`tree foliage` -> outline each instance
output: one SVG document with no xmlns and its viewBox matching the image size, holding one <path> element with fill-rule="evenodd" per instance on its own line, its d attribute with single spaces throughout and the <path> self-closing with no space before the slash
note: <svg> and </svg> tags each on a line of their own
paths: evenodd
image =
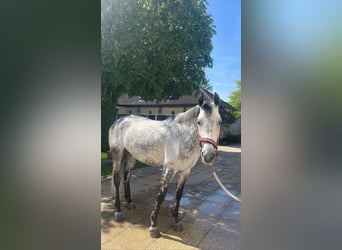
<svg viewBox="0 0 342 250">
<path fill-rule="evenodd" d="M 236 118 L 240 118 L 241 116 L 241 80 L 237 80 L 237 90 L 232 92 L 229 98 L 230 98 L 229 104 L 235 108 L 238 110 L 236 111 L 235 112 L 235 116 Z"/>
<path fill-rule="evenodd" d="M 123 1 L 109 0 L 102 0 L 101 23 L 102 84 L 102 135 L 110 127 L 109 118 L 104 116 L 108 115 L 110 109 L 114 110 L 117 100 L 123 93 L 127 93 L 131 96 L 139 96 L 146 100 L 155 100 L 160 101 L 171 96 L 175 98 L 198 91 L 200 87 L 206 88 L 210 87 L 205 75 L 204 68 L 211 67 L 213 62 L 210 53 L 212 49 L 211 39 L 215 32 L 212 17 L 206 13 L 207 0 L 128 0 Z"/>
</svg>

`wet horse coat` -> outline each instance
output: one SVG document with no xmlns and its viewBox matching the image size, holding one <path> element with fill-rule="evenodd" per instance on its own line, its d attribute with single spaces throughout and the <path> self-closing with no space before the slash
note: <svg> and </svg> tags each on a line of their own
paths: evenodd
<svg viewBox="0 0 342 250">
<path fill-rule="evenodd" d="M 190 173 L 200 156 L 202 160 L 205 164 L 212 164 L 217 153 L 217 140 L 219 136 L 221 123 L 221 118 L 218 111 L 218 107 L 220 99 L 216 92 L 212 103 L 205 101 L 202 94 L 199 100 L 199 104 L 185 112 L 178 114 L 174 119 L 170 119 L 163 121 L 154 121 L 143 117 L 131 115 L 117 120 L 111 127 L 109 131 L 109 145 L 113 160 L 113 170 L 112 183 L 116 190 L 114 219 L 117 221 L 121 220 L 121 211 L 119 191 L 121 176 L 124 177 L 125 198 L 129 207 L 133 207 L 133 204 L 130 193 L 130 180 L 131 172 L 136 160 L 154 166 L 163 167 L 163 173 L 160 188 L 154 208 L 151 214 L 151 222 L 150 233 L 152 237 L 161 237 L 157 226 L 157 220 L 159 209 L 165 197 L 169 182 L 176 173 L 179 177 L 172 212 L 174 223 L 173 228 L 176 230 L 182 230 L 178 217 L 178 213 L 179 205 L 185 182 Z M 123 157 L 127 158 L 125 168 L 123 162 Z"/>
</svg>

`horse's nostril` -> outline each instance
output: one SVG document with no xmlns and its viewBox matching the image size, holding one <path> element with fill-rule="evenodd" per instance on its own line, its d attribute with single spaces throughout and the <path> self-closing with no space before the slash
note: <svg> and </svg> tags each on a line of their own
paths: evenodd
<svg viewBox="0 0 342 250">
<path fill-rule="evenodd" d="M 215 156 L 215 154 L 213 153 L 208 153 L 204 155 L 203 154 L 204 161 L 207 163 L 211 163 L 213 160 Z"/>
</svg>

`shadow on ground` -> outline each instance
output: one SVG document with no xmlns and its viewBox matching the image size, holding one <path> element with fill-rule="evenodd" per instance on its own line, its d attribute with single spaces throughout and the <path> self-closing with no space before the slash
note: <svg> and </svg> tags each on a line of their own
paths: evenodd
<svg viewBox="0 0 342 250">
<path fill-rule="evenodd" d="M 148 167 L 134 170 L 131 185 L 132 198 L 136 206 L 134 210 L 127 209 L 122 193 L 123 222 L 113 222 L 114 205 L 113 198 L 110 188 L 110 179 L 102 179 L 101 200 L 101 239 L 102 249 L 221 249 L 240 249 L 240 203 L 235 201 L 228 197 L 215 181 L 210 167 L 197 162 L 185 186 L 179 209 L 179 217 L 184 229 L 183 232 L 176 232 L 171 228 L 172 222 L 171 210 L 176 186 L 176 178 L 171 182 L 158 218 L 158 227 L 162 235 L 158 240 L 150 237 L 148 229 L 150 225 L 149 217 L 156 199 L 159 188 L 159 182 L 162 170 L 158 168 Z M 220 153 L 215 162 L 215 168 L 223 184 L 234 194 L 240 197 L 241 185 L 240 152 L 239 148 L 220 147 Z"/>
</svg>

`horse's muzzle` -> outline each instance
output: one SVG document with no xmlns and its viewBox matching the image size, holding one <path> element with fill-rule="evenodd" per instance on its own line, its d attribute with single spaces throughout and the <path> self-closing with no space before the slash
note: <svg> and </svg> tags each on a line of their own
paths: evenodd
<svg viewBox="0 0 342 250">
<path fill-rule="evenodd" d="M 218 145 L 215 141 L 209 138 L 199 138 L 199 139 L 201 143 L 201 158 L 203 163 L 206 164 L 210 165 L 218 154 L 217 150 L 218 146 Z"/>
<path fill-rule="evenodd" d="M 202 150 L 201 152 L 201 158 L 203 163 L 208 164 L 208 165 L 212 163 L 215 158 L 216 154 L 214 152 L 210 152 L 204 153 Z"/>
</svg>

